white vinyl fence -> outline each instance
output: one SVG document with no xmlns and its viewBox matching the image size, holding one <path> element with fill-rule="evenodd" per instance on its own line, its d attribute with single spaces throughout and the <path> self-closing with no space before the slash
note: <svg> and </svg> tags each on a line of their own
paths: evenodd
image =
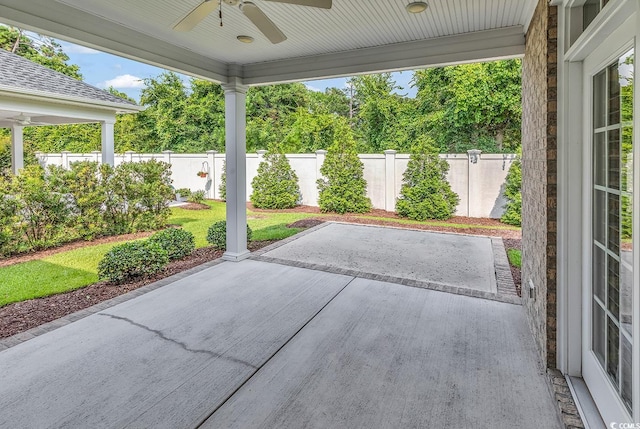
<svg viewBox="0 0 640 429">
<path fill-rule="evenodd" d="M 439 156 L 450 164 L 450 168 L 447 179 L 460 198 L 456 212 L 458 216 L 499 218 L 504 210 L 503 206 L 506 202 L 503 195 L 506 175 L 516 156 L 512 154 L 481 154 L 476 157 L 469 154 L 448 154 Z M 172 165 L 173 186 L 177 189 L 206 190 L 208 198 L 218 199 L 223 164 L 225 155 L 212 150 L 202 154 L 180 154 L 167 151 L 159 154 L 142 154 L 130 152 L 115 155 L 115 165 L 127 161 L 143 161 L 153 159 L 164 161 Z M 367 181 L 367 192 L 374 208 L 395 211 L 395 202 L 400 192 L 403 174 L 409 161 L 409 155 L 390 150 L 382 154 L 363 154 L 359 156 L 364 165 L 364 176 Z M 318 192 L 316 182 L 320 177 L 320 168 L 324 160 L 326 151 L 319 151 L 312 154 L 292 154 L 286 155 L 298 177 L 304 205 L 317 206 Z M 64 152 L 55 154 L 37 153 L 42 165 L 58 165 L 67 167 L 73 162 L 83 160 L 100 161 L 100 151 L 87 154 L 76 154 Z M 247 198 L 252 194 L 251 182 L 265 151 L 260 151 L 256 154 L 247 154 Z M 196 173 L 206 171 L 206 177 L 201 177 Z"/>
</svg>

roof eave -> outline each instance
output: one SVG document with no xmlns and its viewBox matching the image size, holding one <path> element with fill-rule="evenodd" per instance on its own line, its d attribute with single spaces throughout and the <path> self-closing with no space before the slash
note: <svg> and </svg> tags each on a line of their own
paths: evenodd
<svg viewBox="0 0 640 429">
<path fill-rule="evenodd" d="M 5 95 L 18 98 L 28 99 L 68 105 L 90 107 L 95 109 L 108 110 L 117 114 L 128 113 L 136 113 L 145 110 L 145 106 L 112 102 L 108 101 L 61 95 L 59 94 L 52 94 L 48 92 L 22 88 L 11 87 L 0 84 L 0 95 Z"/>
</svg>

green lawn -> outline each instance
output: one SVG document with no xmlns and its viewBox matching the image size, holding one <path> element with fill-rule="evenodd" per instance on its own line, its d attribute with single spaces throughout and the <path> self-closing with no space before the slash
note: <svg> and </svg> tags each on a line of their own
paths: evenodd
<svg viewBox="0 0 640 429">
<path fill-rule="evenodd" d="M 117 243 L 90 246 L 57 254 L 36 260 L 0 268 L 0 307 L 10 303 L 54 294 L 84 287 L 97 281 L 97 267 L 104 254 Z M 206 236 L 208 227 L 213 223 L 225 218 L 225 203 L 208 201 L 207 204 L 211 206 L 211 210 L 187 210 L 173 207 L 169 223 L 180 225 L 186 230 L 192 232 L 196 238 L 196 247 L 207 247 Z M 300 219 L 314 215 L 305 213 L 254 213 L 248 212 L 249 224 L 254 231 L 253 240 L 270 240 L 286 238 L 300 231 L 300 229 L 289 229 L 286 225 Z"/>
<path fill-rule="evenodd" d="M 10 303 L 54 294 L 84 287 L 97 281 L 97 266 L 103 255 L 117 243 L 89 246 L 49 256 L 42 259 L 0 268 L 0 307 Z M 253 231 L 253 240 L 257 241 L 282 239 L 295 234 L 302 229 L 286 228 L 286 225 L 301 219 L 319 216 L 312 213 L 252 212 L 248 212 L 248 222 Z M 187 210 L 174 207 L 168 223 L 181 226 L 186 230 L 192 232 L 196 239 L 196 247 L 207 247 L 206 236 L 209 226 L 217 221 L 225 219 L 225 204 L 220 202 L 206 201 L 211 210 Z M 456 228 L 519 229 L 511 226 L 491 227 L 427 221 L 422 222 L 393 218 L 383 218 L 366 215 L 360 215 L 356 218 L 384 220 L 409 225 L 426 225 L 447 226 Z M 509 258 L 513 265 L 520 266 L 520 251 L 510 249 Z"/>
</svg>

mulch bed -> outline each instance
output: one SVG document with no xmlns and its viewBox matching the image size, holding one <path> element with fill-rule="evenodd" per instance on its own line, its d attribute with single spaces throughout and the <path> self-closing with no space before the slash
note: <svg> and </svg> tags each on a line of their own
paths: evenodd
<svg viewBox="0 0 640 429">
<path fill-rule="evenodd" d="M 179 206 L 178 207 L 182 209 L 191 210 L 210 210 L 211 208 L 210 206 L 206 204 L 196 203 L 187 203 Z"/>
<path fill-rule="evenodd" d="M 430 225 L 410 224 L 412 225 L 405 224 L 391 220 L 373 219 L 364 219 L 352 214 L 341 215 L 322 213 L 318 207 L 306 206 L 298 206 L 291 209 L 276 210 L 277 212 L 292 213 L 306 213 L 317 214 L 318 218 L 313 218 L 305 219 L 305 221 L 315 221 L 314 226 L 323 221 L 332 221 L 396 227 L 441 232 L 445 232 L 474 235 L 493 236 L 498 236 L 504 239 L 521 239 L 521 230 L 502 229 L 506 226 L 497 219 L 481 218 L 473 218 L 458 216 L 452 218 L 445 221 L 429 221 Z M 368 217 L 381 217 L 402 220 L 395 212 L 391 212 L 379 209 L 374 209 L 370 212 L 365 214 Z M 251 203 L 247 203 L 247 208 L 253 212 L 261 213 L 259 212 L 268 213 L 275 212 L 274 210 L 260 209 L 253 207 Z M 481 226 L 483 228 L 465 227 L 456 227 L 446 226 L 446 224 L 469 225 Z"/>
<path fill-rule="evenodd" d="M 88 246 L 139 239 L 148 237 L 155 232 L 140 232 L 137 233 L 106 237 L 95 239 L 91 241 L 79 240 L 62 245 L 57 247 L 30 253 L 22 254 L 6 258 L 0 258 L 0 267 L 12 265 L 25 262 L 44 258 L 55 254 L 64 252 Z"/>
<path fill-rule="evenodd" d="M 514 281 L 516 289 L 518 296 L 521 296 L 522 283 L 521 276 L 521 269 L 510 264 L 511 271 Z M 515 249 L 522 250 L 522 239 L 503 239 L 506 252 L 509 249 Z"/>
<path fill-rule="evenodd" d="M 223 252 L 209 247 L 195 250 L 191 256 L 178 261 L 173 261 L 161 272 L 153 276 L 120 285 L 113 285 L 102 281 L 80 289 L 47 297 L 10 304 L 0 308 L 0 338 L 8 337 L 102 302 L 177 273 L 221 257 Z M 498 220 L 461 217 L 456 217 L 442 222 L 443 225 L 407 225 L 392 220 L 364 219 L 351 215 L 322 214 L 317 207 L 299 206 L 292 209 L 282 210 L 278 212 L 303 213 L 311 213 L 319 216 L 300 220 L 286 226 L 293 228 L 310 228 L 327 221 L 335 221 L 443 232 L 463 233 L 464 234 L 502 237 L 506 248 L 521 248 L 521 232 L 517 230 L 499 229 L 489 228 L 503 226 Z M 57 248 L 13 257 L 0 260 L 0 267 L 42 258 L 42 257 L 86 246 L 147 237 L 153 233 L 145 232 L 121 236 L 101 238 L 90 242 L 82 241 L 66 244 Z M 395 213 L 375 209 L 366 216 L 400 219 Z M 512 265 L 511 269 L 519 296 L 521 287 L 520 270 Z M 275 241 L 249 242 L 249 250 L 254 251 L 273 243 Z M 443 224 L 466 224 L 482 226 L 485 228 L 454 228 Z M 199 210 L 204 208 L 197 204 L 190 203 L 180 207 L 190 210 Z M 249 203 L 247 207 L 255 213 L 263 212 L 268 213 L 274 211 L 255 209 Z M 261 217 L 258 213 L 255 217 Z"/>
</svg>

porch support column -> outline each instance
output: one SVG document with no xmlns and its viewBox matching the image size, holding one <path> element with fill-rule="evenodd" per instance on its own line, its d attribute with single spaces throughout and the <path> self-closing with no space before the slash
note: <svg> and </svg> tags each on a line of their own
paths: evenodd
<svg viewBox="0 0 640 429">
<path fill-rule="evenodd" d="M 114 127 L 115 119 L 112 121 L 101 121 L 101 137 L 102 159 L 102 163 L 107 164 L 114 166 Z"/>
<path fill-rule="evenodd" d="M 12 171 L 14 175 L 18 174 L 20 170 L 24 168 L 24 156 L 23 133 L 23 126 L 17 125 L 12 125 L 11 130 L 11 153 Z"/>
<path fill-rule="evenodd" d="M 246 231 L 247 227 L 246 204 L 246 93 L 248 86 L 243 85 L 239 78 L 230 78 L 228 83 L 223 85 L 225 93 L 225 120 L 226 142 L 226 222 L 227 228 L 226 245 L 227 249 L 222 258 L 231 261 L 239 261 L 248 257 L 250 253 L 247 248 L 247 242 Z"/>
</svg>

